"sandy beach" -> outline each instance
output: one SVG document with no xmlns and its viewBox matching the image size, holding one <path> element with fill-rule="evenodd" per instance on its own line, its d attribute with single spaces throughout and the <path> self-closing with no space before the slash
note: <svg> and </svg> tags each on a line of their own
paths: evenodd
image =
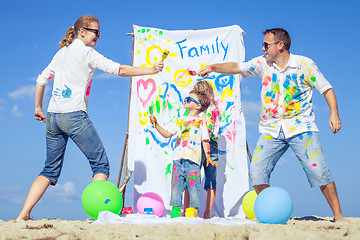
<svg viewBox="0 0 360 240">
<path fill-rule="evenodd" d="M 356 218 L 348 217 L 349 222 L 333 222 L 331 217 L 306 216 L 308 217 L 295 217 L 290 219 L 286 225 L 279 225 L 259 224 L 253 225 L 231 226 L 223 226 L 211 224 L 186 225 L 180 224 L 152 225 L 138 225 L 119 223 L 99 225 L 89 223 L 85 221 L 70 221 L 58 219 L 47 219 L 32 221 L 22 221 L 17 224 L 14 220 L 4 221 L 0 221 L 0 239 L 299 239 L 303 240 L 316 239 L 360 239 L 360 218 Z"/>
</svg>

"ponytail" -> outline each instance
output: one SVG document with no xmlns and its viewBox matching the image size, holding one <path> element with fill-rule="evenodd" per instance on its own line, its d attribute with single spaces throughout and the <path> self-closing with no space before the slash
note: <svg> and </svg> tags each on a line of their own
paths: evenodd
<svg viewBox="0 0 360 240">
<path fill-rule="evenodd" d="M 59 42 L 60 48 L 64 48 L 62 47 L 68 46 L 74 41 L 75 35 L 74 30 L 74 26 L 70 26 L 72 27 L 69 27 L 66 33 L 64 38 Z"/>
</svg>

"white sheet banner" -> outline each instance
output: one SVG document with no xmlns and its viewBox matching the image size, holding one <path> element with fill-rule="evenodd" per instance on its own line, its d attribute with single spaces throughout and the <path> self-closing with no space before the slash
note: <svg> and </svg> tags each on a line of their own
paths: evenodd
<svg viewBox="0 0 360 240">
<path fill-rule="evenodd" d="M 217 188 L 215 201 L 212 212 L 212 216 L 227 217 L 246 217 L 241 208 L 242 198 L 249 189 L 248 168 L 246 150 L 246 142 L 245 123 L 241 107 L 240 85 L 241 75 L 226 75 L 213 73 L 205 79 L 189 74 L 189 70 L 195 71 L 208 64 L 223 62 L 239 62 L 244 60 L 245 54 L 243 39 L 245 33 L 238 25 L 233 26 L 202 30 L 171 31 L 146 27 L 134 26 L 134 66 L 147 67 L 152 66 L 156 61 L 160 61 L 163 52 L 166 48 L 170 53 L 164 62 L 165 66 L 163 72 L 156 75 L 137 77 L 132 78 L 130 109 L 128 153 L 129 169 L 134 171 L 134 201 L 135 211 L 138 198 L 145 192 L 154 192 L 161 196 L 165 205 L 165 214 L 169 214 L 171 208 L 169 204 L 170 200 L 173 153 L 173 147 L 177 137 L 164 139 L 149 122 L 149 115 L 153 114 L 157 119 L 160 125 L 166 129 L 173 120 L 184 114 L 183 103 L 185 98 L 198 80 L 207 80 L 213 87 L 216 101 L 220 110 L 221 117 L 219 147 L 219 166 L 217 170 Z M 200 214 L 204 211 L 206 200 L 206 191 L 202 189 L 202 203 Z M 204 177 L 203 171 L 200 176 Z"/>
</svg>

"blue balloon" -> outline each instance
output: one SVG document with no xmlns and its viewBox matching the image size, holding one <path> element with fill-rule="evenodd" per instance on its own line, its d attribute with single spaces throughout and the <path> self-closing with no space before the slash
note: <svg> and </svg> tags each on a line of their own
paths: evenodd
<svg viewBox="0 0 360 240">
<path fill-rule="evenodd" d="M 256 199 L 254 206 L 254 211 L 256 219 L 261 223 L 274 224 L 285 224 L 289 219 L 292 213 L 293 209 L 293 202 L 291 197 L 288 192 L 281 188 L 277 187 L 269 187 L 260 192 Z"/>
</svg>

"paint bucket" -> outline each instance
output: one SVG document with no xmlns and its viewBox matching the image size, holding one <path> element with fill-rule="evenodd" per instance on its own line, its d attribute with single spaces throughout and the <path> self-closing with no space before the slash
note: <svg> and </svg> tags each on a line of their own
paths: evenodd
<svg viewBox="0 0 360 240">
<path fill-rule="evenodd" d="M 153 215 L 153 208 L 144 208 L 144 214 L 151 215 Z"/>
<path fill-rule="evenodd" d="M 171 218 L 173 218 L 180 217 L 181 215 L 181 208 L 179 207 L 173 206 L 171 212 L 171 216 L 170 214 Z"/>
<path fill-rule="evenodd" d="M 193 207 L 188 207 L 190 208 L 186 208 L 185 212 L 185 216 L 188 217 L 195 217 L 195 208 Z"/>
<path fill-rule="evenodd" d="M 122 214 L 133 214 L 133 210 L 132 207 L 124 207 L 122 211 Z"/>
</svg>

